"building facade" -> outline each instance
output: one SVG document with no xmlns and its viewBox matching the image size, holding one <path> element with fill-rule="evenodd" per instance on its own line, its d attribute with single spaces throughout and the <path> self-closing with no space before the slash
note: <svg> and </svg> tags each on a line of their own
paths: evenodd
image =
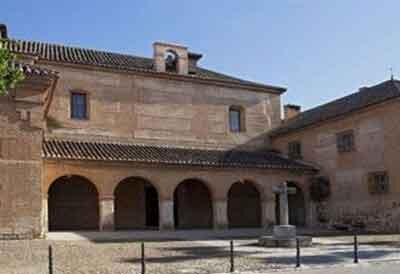
<svg viewBox="0 0 400 274">
<path fill-rule="evenodd" d="M 298 114 L 292 105 L 287 107 L 287 112 L 292 114 L 290 119 L 284 122 L 282 126 L 270 132 L 272 146 L 295 158 L 299 158 L 317 163 L 320 169 L 319 175 L 329 180 L 331 189 L 329 197 L 321 201 L 314 203 L 315 224 L 344 229 L 350 227 L 361 227 L 371 231 L 383 231 L 398 232 L 400 221 L 399 199 L 400 189 L 400 175 L 397 165 L 399 150 L 400 123 L 398 119 L 400 103 L 400 82 L 394 79 L 373 86 L 361 88 L 358 92 Z"/>
<path fill-rule="evenodd" d="M 240 227 L 269 227 L 278 221 L 276 198 L 272 188 L 282 182 L 289 182 L 297 190 L 292 202 L 293 220 L 300 225 L 311 224 L 312 206 L 307 192 L 309 180 L 318 171 L 314 166 L 303 161 L 290 159 L 282 154 L 269 150 L 267 132 L 281 124 L 280 95 L 284 92 L 284 88 L 246 81 L 202 68 L 198 64 L 201 55 L 189 52 L 185 46 L 158 42 L 153 44 L 154 57 L 147 58 L 38 42 L 11 39 L 7 37 L 4 46 L 18 55 L 19 63 L 55 73 L 55 81 L 42 91 L 52 94 L 38 107 L 44 115 L 33 115 L 31 110 L 26 111 L 29 123 L 36 124 L 37 139 L 24 141 L 28 149 L 36 148 L 31 160 L 35 159 L 35 184 L 21 193 L 19 188 L 28 183 L 22 178 L 14 177 L 15 171 L 6 163 L 3 172 L 14 179 L 0 181 L 3 189 L 0 195 L 2 214 L 11 218 L 0 218 L 0 234 L 11 237 L 22 235 L 43 235 L 48 231 L 71 230 L 171 229 L 194 229 L 198 228 L 221 229 Z M 4 128 L 17 125 L 4 118 Z M 17 146 L 23 155 L 27 155 L 22 146 Z M 29 86 L 25 79 L 20 86 Z M 17 98 L 6 97 L 15 103 Z M 13 140 L 23 141 L 16 135 Z M 9 111 L 17 115 L 19 110 Z M 16 92 L 24 92 L 17 87 Z M 7 147 L 15 147 L 12 142 Z"/>
<path fill-rule="evenodd" d="M 400 83 L 393 79 L 301 113 L 297 105 L 287 105 L 281 115 L 281 96 L 285 88 L 247 81 L 202 68 L 199 63 L 203 55 L 191 52 L 184 46 L 161 42 L 153 43 L 153 58 L 148 58 L 46 43 L 8 38 L 5 27 L 0 27 L 3 45 L 18 56 L 17 64 L 27 77 L 16 88 L 0 99 L 0 238 L 30 238 L 43 236 L 49 231 L 88 230 L 130 230 L 145 229 L 160 230 L 187 229 L 227 229 L 243 227 L 269 228 L 279 222 L 279 200 L 273 190 L 279 183 L 286 182 L 291 190 L 288 197 L 290 223 L 299 226 L 347 229 L 357 227 L 382 231 L 399 231 L 399 174 L 396 168 L 400 127 L 397 120 L 400 89 Z"/>
</svg>

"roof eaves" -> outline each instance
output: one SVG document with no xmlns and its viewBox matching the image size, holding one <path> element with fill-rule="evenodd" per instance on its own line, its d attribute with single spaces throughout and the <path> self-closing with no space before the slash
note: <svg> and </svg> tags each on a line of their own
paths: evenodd
<svg viewBox="0 0 400 274">
<path fill-rule="evenodd" d="M 94 49 L 89 49 L 52 43 L 47 43 L 27 40 L 7 39 L 7 47 L 14 52 L 37 57 L 42 61 L 44 60 L 55 63 L 63 63 L 79 65 L 85 65 L 93 67 L 99 67 L 129 72 L 133 71 L 138 72 L 165 75 L 175 76 L 177 74 L 161 72 L 156 72 L 153 68 L 153 60 L 150 58 L 110 52 Z M 286 91 L 286 88 L 258 83 L 241 79 L 195 66 L 198 70 L 211 73 L 209 77 L 198 75 L 178 75 L 189 80 L 193 80 L 208 81 L 220 84 L 234 85 L 240 88 L 249 88 L 258 91 L 281 94 Z M 191 55 L 197 55 L 193 53 Z"/>
<path fill-rule="evenodd" d="M 323 122 L 330 121 L 361 110 L 367 108 L 371 106 L 380 104 L 385 102 L 400 97 L 400 81 L 396 80 L 389 80 L 391 81 L 384 82 L 372 87 L 366 89 L 363 91 L 367 91 L 372 88 L 376 88 L 387 83 L 392 83 L 399 93 L 398 94 L 382 98 L 382 100 L 373 101 L 350 109 L 347 111 L 338 113 L 338 114 L 323 118 L 310 122 L 300 126 L 292 125 L 297 121 L 302 119 L 306 115 L 312 112 L 318 111 L 318 109 L 322 109 L 337 102 L 347 100 L 353 96 L 357 94 L 357 92 L 340 98 L 321 105 L 301 113 L 297 116 L 287 121 L 283 124 L 277 128 L 270 131 L 267 135 L 271 137 L 275 137 L 286 134 L 306 128 L 317 125 Z M 360 91 L 358 92 L 364 92 Z"/>
<path fill-rule="evenodd" d="M 96 67 L 113 70 L 114 71 L 116 70 L 121 72 L 130 73 L 140 73 L 148 75 L 158 76 L 163 78 L 167 78 L 175 80 L 183 80 L 207 84 L 212 83 L 217 85 L 233 87 L 247 89 L 261 92 L 277 94 L 279 95 L 285 92 L 287 88 L 276 86 L 253 83 L 244 83 L 233 81 L 218 79 L 214 78 L 179 74 L 168 72 L 158 72 L 153 70 L 147 69 L 138 68 L 126 67 L 121 66 L 117 68 L 113 66 L 109 66 L 104 64 L 91 64 L 80 62 L 70 62 L 56 61 L 48 60 L 40 58 L 40 63 L 47 64 L 60 64 L 82 66 L 86 66 L 91 68 Z"/>
</svg>

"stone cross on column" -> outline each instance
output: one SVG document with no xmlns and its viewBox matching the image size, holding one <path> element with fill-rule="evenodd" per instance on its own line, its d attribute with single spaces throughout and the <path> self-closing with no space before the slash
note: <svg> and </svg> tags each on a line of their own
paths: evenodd
<svg viewBox="0 0 400 274">
<path fill-rule="evenodd" d="M 289 212 L 288 197 L 288 193 L 292 193 L 294 191 L 293 190 L 287 187 L 287 182 L 283 182 L 278 186 L 273 188 L 273 192 L 277 194 L 279 194 L 279 203 L 280 221 L 280 225 L 289 225 Z"/>
</svg>

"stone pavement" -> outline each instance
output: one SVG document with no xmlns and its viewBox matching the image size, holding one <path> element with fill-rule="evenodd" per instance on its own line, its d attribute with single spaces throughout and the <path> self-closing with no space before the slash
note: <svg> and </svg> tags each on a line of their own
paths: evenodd
<svg viewBox="0 0 400 274">
<path fill-rule="evenodd" d="M 303 268 L 287 271 L 281 271 L 278 273 L 283 274 L 332 274 L 378 274 L 382 273 L 387 274 L 396 274 L 400 273 L 400 263 L 375 263 L 373 264 L 369 264 L 349 265 L 334 267 L 315 268 L 313 269 L 307 268 Z M 265 272 L 266 274 L 271 272 Z M 262 274 L 261 272 L 256 274 Z"/>
<path fill-rule="evenodd" d="M 50 243 L 54 250 L 54 262 L 57 274 L 85 274 L 89 273 L 114 274 L 140 273 L 140 242 L 117 240 L 106 242 L 87 240 L 68 240 L 0 241 L 0 274 L 41 274 L 47 273 L 47 248 Z M 174 240 L 152 241 L 145 242 L 146 252 L 146 267 L 150 274 L 194 274 L 223 273 L 229 270 L 229 241 L 225 239 L 202 239 L 193 241 L 178 241 Z M 294 270 L 295 262 L 295 248 L 265 248 L 257 245 L 257 238 L 235 240 L 235 269 L 239 272 L 267 273 Z M 314 237 L 314 247 L 301 249 L 303 264 L 301 270 L 318 268 L 331 269 L 339 266 L 353 267 L 352 258 L 353 252 L 352 237 L 347 236 L 335 237 Z M 359 237 L 360 247 L 360 265 L 387 262 L 400 262 L 400 235 L 386 235 L 382 236 L 363 236 Z M 198 232 L 191 232 L 200 236 L 208 235 Z M 192 234 L 187 231 L 185 235 Z"/>
</svg>

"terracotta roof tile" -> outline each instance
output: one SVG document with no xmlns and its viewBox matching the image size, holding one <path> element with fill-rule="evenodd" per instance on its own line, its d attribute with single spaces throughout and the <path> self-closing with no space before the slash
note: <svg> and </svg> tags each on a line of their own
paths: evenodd
<svg viewBox="0 0 400 274">
<path fill-rule="evenodd" d="M 34 65 L 19 63 L 15 63 L 14 65 L 26 75 L 48 76 L 56 76 L 58 73 L 52 70 L 47 69 Z"/>
<path fill-rule="evenodd" d="M 279 127 L 268 134 L 273 137 L 284 134 L 310 126 L 320 122 L 335 118 L 342 115 L 376 104 L 395 98 L 400 97 L 400 81 L 396 80 L 390 80 L 371 87 L 363 88 L 357 92 L 309 110 L 303 112 L 285 122 Z"/>
<path fill-rule="evenodd" d="M 130 55 L 76 47 L 34 41 L 30 41 L 11 39 L 3 40 L 3 45 L 13 52 L 37 56 L 41 59 L 49 61 L 86 65 L 129 71 L 155 72 L 153 64 L 153 59 L 149 58 Z M 190 65 L 189 71 L 193 73 L 186 75 L 189 77 L 228 82 L 226 83 L 245 85 L 263 89 L 274 90 L 278 93 L 283 93 L 286 89 L 281 87 L 263 84 L 245 80 L 202 68 L 196 65 Z"/>
<path fill-rule="evenodd" d="M 279 169 L 316 170 L 315 167 L 299 161 L 290 160 L 282 155 L 274 152 L 258 152 L 240 151 L 232 150 L 228 151 L 224 150 L 209 150 L 169 147 L 129 144 L 122 144 L 72 141 L 55 139 L 53 140 L 46 140 L 43 144 L 42 156 L 46 159 L 61 159 L 84 160 L 107 161 L 115 161 L 164 164 L 185 165 L 216 167 L 266 168 Z"/>
</svg>

